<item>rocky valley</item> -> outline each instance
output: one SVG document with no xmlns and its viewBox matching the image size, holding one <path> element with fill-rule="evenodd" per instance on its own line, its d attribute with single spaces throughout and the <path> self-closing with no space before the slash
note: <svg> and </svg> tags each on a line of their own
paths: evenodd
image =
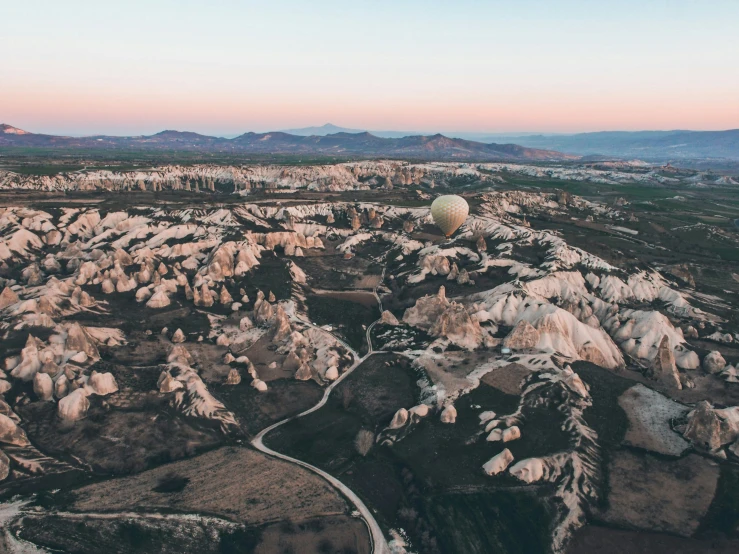
<svg viewBox="0 0 739 554">
<path fill-rule="evenodd" d="M 373 160 L 317 165 L 172 164 L 37 172 L 6 168 L 0 179 L 0 552 L 251 552 L 436 553 L 735 552 L 739 547 L 739 221 L 739 176 L 630 162 L 428 161 Z M 428 207 L 439 194 L 461 194 L 471 209 L 465 223 L 448 239 L 435 224 Z"/>
</svg>

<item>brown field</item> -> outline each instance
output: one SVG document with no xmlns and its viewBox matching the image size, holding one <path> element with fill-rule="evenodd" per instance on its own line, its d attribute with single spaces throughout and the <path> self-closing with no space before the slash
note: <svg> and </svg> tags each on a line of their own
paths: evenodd
<svg viewBox="0 0 739 554">
<path fill-rule="evenodd" d="M 299 467 L 244 447 L 224 447 L 196 457 L 159 467 L 134 476 L 111 480 L 83 487 L 73 492 L 75 498 L 69 510 L 78 512 L 143 511 L 166 510 L 215 515 L 250 526 L 286 520 L 299 521 L 318 516 L 343 515 L 348 512 L 347 503 L 329 484 L 319 477 Z M 172 480 L 181 482 L 185 488 L 172 492 L 157 492 L 153 490 Z"/>
<path fill-rule="evenodd" d="M 262 532 L 261 541 L 254 550 L 254 554 L 299 553 L 327 552 L 369 554 L 370 550 L 365 523 L 360 520 L 346 516 L 331 516 L 317 520 L 313 520 L 301 523 L 285 522 L 268 526 Z"/>
<path fill-rule="evenodd" d="M 516 395 L 520 395 L 522 391 L 521 386 L 523 380 L 533 371 L 529 368 L 515 362 L 504 367 L 491 371 L 482 377 L 481 382 L 491 386 L 507 394 Z"/>
<path fill-rule="evenodd" d="M 378 303 L 375 297 L 371 292 L 357 291 L 343 291 L 321 290 L 315 290 L 314 288 L 313 293 L 320 296 L 357 303 L 367 307 L 373 307 Z M 374 277 L 379 281 L 379 276 L 369 276 Z"/>
<path fill-rule="evenodd" d="M 572 542 L 567 550 L 567 554 L 625 554 L 686 553 L 695 554 L 733 554 L 739 551 L 739 540 L 720 539 L 716 540 L 699 540 L 652 532 L 617 530 L 599 526 L 589 525 L 575 532 Z"/>
</svg>

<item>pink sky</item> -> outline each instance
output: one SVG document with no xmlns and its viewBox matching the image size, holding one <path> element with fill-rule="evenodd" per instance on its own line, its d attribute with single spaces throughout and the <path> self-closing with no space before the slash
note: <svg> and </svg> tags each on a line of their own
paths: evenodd
<svg viewBox="0 0 739 554">
<path fill-rule="evenodd" d="M 99 89 L 95 90 L 62 89 L 49 93 L 48 89 L 16 90 L 11 86 L 0 92 L 0 102 L 3 121 L 34 132 L 79 133 L 147 133 L 170 128 L 208 132 L 236 133 L 252 130 L 261 131 L 315 125 L 331 122 L 345 127 L 381 130 L 414 130 L 432 132 L 445 130 L 502 132 L 515 131 L 570 132 L 606 130 L 673 129 L 677 128 L 701 130 L 739 128 L 739 103 L 731 93 L 694 94 L 671 97 L 643 94 L 552 94 L 541 97 L 498 95 L 484 99 L 478 95 L 417 97 L 398 95 L 392 98 L 349 98 L 336 94 L 304 94 L 298 99 L 287 94 L 241 96 L 227 91 L 208 92 L 198 91 L 178 94 Z"/>
<path fill-rule="evenodd" d="M 453 3 L 413 0 L 345 3 L 337 0 L 317 0 L 309 5 L 288 0 L 203 3 L 173 1 L 111 3 L 71 0 L 63 3 L 40 0 L 27 0 L 4 6 L 3 31 L 0 35 L 0 121 L 36 132 L 67 134 L 146 134 L 165 129 L 189 130 L 213 134 L 231 134 L 334 123 L 341 126 L 377 130 L 515 132 L 568 132 L 610 130 L 739 128 L 739 3 L 734 0 L 656 2 L 625 0 L 611 6 L 580 0 L 522 0 L 518 2 L 463 0 Z"/>
</svg>

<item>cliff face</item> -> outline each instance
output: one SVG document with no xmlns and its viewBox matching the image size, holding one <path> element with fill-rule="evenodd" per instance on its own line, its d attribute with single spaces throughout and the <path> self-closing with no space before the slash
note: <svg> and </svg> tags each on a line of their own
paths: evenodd
<svg viewBox="0 0 739 554">
<path fill-rule="evenodd" d="M 511 173 L 527 177 L 611 184 L 637 183 L 658 186 L 678 183 L 681 179 L 664 176 L 660 171 L 628 168 L 621 170 L 608 170 L 590 165 L 550 165 L 545 167 L 518 162 L 462 163 L 435 162 L 419 163 L 378 160 L 307 166 L 195 164 L 186 166 L 174 164 L 130 171 L 90 170 L 63 172 L 53 175 L 29 175 L 0 170 L 0 189 L 24 189 L 50 191 L 84 190 L 147 191 L 175 190 L 194 191 L 244 192 L 254 189 L 303 189 L 335 191 L 373 188 L 388 189 L 418 185 L 431 187 L 469 182 L 503 183 Z M 523 193 L 511 190 L 499 208 L 505 210 L 512 206 L 529 207 L 532 201 Z M 683 175 L 686 181 L 709 180 L 714 177 L 707 174 Z M 554 197 L 551 202 L 567 205 L 567 199 Z"/>
</svg>

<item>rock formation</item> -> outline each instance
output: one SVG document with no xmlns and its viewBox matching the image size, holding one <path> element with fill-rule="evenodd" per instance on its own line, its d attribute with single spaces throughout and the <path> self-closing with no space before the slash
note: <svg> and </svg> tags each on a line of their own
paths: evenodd
<svg viewBox="0 0 739 554">
<path fill-rule="evenodd" d="M 527 320 L 520 320 L 503 341 L 503 345 L 514 350 L 529 349 L 535 348 L 539 341 L 539 333 Z"/>
<path fill-rule="evenodd" d="M 726 362 L 720 352 L 716 351 L 712 351 L 705 357 L 702 363 L 702 367 L 707 373 L 714 374 L 720 373 L 724 368 L 726 366 Z"/>
<path fill-rule="evenodd" d="M 492 458 L 483 465 L 483 471 L 489 475 L 496 475 L 506 470 L 511 463 L 513 462 L 514 458 L 512 454 L 508 448 L 505 448 L 504 450 Z"/>
<path fill-rule="evenodd" d="M 442 411 L 441 414 L 440 419 L 442 423 L 455 423 L 457 415 L 457 412 L 455 408 L 452 404 L 448 404 Z"/>
<path fill-rule="evenodd" d="M 660 342 L 657 353 L 650 366 L 647 375 L 651 378 L 659 381 L 671 388 L 676 389 L 682 389 L 680 378 L 675 362 L 673 351 L 669 341 L 669 337 L 665 335 Z"/>
<path fill-rule="evenodd" d="M 77 421 L 86 417 L 90 404 L 88 397 L 84 389 L 80 388 L 68 394 L 58 402 L 58 413 L 60 418 L 66 421 Z"/>
</svg>

